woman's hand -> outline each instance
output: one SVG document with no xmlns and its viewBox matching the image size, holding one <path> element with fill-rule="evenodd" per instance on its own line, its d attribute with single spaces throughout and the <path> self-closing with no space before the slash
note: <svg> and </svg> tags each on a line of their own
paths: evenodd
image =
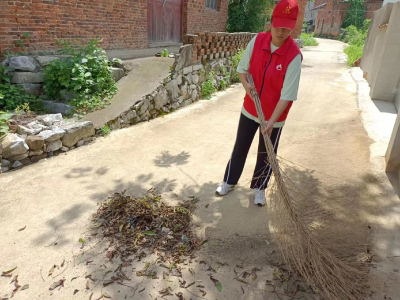
<svg viewBox="0 0 400 300">
<path fill-rule="evenodd" d="M 264 136 L 266 132 L 267 134 L 268 132 L 269 136 L 271 136 L 273 128 L 274 123 L 272 122 L 268 122 L 266 127 L 261 131 Z"/>
<path fill-rule="evenodd" d="M 243 83 L 244 89 L 245 87 L 246 92 L 250 97 L 254 102 L 254 100 L 251 92 L 254 90 L 256 92 L 257 92 L 255 87 L 249 83 L 248 82 L 244 84 Z"/>
</svg>

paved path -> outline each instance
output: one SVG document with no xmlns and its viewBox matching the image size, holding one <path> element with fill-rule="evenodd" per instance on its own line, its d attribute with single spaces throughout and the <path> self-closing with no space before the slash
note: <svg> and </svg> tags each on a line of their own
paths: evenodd
<svg viewBox="0 0 400 300">
<path fill-rule="evenodd" d="M 30 284 L 29 289 L 19 292 L 14 299 L 88 299 L 92 291 L 86 291 L 86 274 L 97 274 L 104 252 L 100 251 L 90 264 L 81 257 L 72 257 L 80 251 L 79 238 L 88 236 L 91 215 L 96 211 L 96 204 L 113 192 L 127 190 L 128 193 L 139 194 L 154 186 L 162 190 L 168 202 L 194 195 L 201 198 L 194 220 L 199 232 L 210 240 L 198 256 L 217 268 L 216 262 L 221 261 L 230 265 L 218 268 L 215 277 L 221 281 L 223 288 L 221 293 L 215 289 L 202 264 L 191 265 L 196 272 L 195 279 L 185 275 L 188 283 L 200 278 L 207 291 L 206 299 L 279 299 L 264 282 L 273 278 L 273 263 L 278 258 L 273 244 L 264 242 L 270 238 L 265 210 L 252 205 L 252 193 L 248 187 L 255 161 L 256 143 L 252 147 L 242 178 L 236 191 L 222 199 L 214 197 L 214 190 L 221 179 L 233 146 L 244 90 L 236 85 L 209 101 L 201 101 L 167 116 L 118 131 L 87 146 L 14 172 L 3 174 L 0 178 L 0 268 L 5 271 L 18 265 L 19 284 Z M 399 217 L 400 211 L 399 199 L 382 168 L 371 169 L 368 137 L 363 127 L 357 105 L 356 86 L 345 63 L 342 42 L 322 40 L 319 47 L 303 49 L 304 59 L 299 99 L 293 107 L 288 121 L 283 131 L 279 154 L 297 164 L 288 170 L 291 178 L 313 197 L 317 190 L 321 198 L 314 204 L 334 212 L 329 218 L 318 218 L 315 223 L 328 230 L 335 228 L 344 238 L 345 242 L 370 247 L 375 254 L 371 273 L 372 299 L 383 299 L 383 294 L 394 300 L 399 298 L 399 274 L 392 270 L 400 268 L 397 258 L 387 259 L 393 234 L 400 229 Z M 89 283 L 95 294 L 92 299 L 99 299 L 101 289 L 116 299 L 148 299 L 153 299 L 160 295 L 156 292 L 168 284 L 174 288 L 174 293 L 179 291 L 177 278 L 172 277 L 172 284 L 162 280 L 143 280 L 133 277 L 129 285 L 147 289 L 141 293 L 125 286 L 111 285 L 105 288 Z M 246 269 L 261 268 L 257 279 L 246 285 L 234 280 L 234 265 L 241 263 Z M 0 277 L 0 296 L 13 292 L 9 278 Z M 67 270 L 55 278 L 48 277 L 48 272 L 54 264 L 60 265 L 65 258 L 66 264 L 52 276 Z M 64 277 L 67 281 L 62 289 L 49 292 L 49 285 Z M 186 300 L 195 297 L 181 289 Z M 145 265 L 145 260 L 134 266 L 139 270 Z M 317 299 L 315 295 L 307 294 L 304 299 Z M 108 262 L 107 268 L 114 271 L 116 267 Z M 192 288 L 192 292 L 199 295 L 198 288 Z M 75 289 L 80 291 L 72 296 Z"/>
<path fill-rule="evenodd" d="M 152 93 L 155 89 L 169 73 L 174 60 L 170 58 L 156 57 L 148 57 L 146 58 L 128 60 L 124 62 L 131 71 L 117 83 L 118 91 L 114 97 L 112 103 L 103 109 L 90 113 L 84 117 L 84 120 L 92 121 L 95 127 L 102 127 L 109 121 L 114 119 L 134 105 L 137 101 L 141 100 L 143 96 Z"/>
</svg>

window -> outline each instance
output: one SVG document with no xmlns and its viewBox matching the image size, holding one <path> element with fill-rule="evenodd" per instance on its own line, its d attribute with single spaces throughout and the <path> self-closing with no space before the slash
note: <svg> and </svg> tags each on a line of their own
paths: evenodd
<svg viewBox="0 0 400 300">
<path fill-rule="evenodd" d="M 213 9 L 213 10 L 217 10 L 217 0 L 206 0 L 206 8 Z"/>
</svg>

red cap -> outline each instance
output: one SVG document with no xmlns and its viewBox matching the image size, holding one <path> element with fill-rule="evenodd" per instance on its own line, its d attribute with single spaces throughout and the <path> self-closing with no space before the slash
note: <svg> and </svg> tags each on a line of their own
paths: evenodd
<svg viewBox="0 0 400 300">
<path fill-rule="evenodd" d="M 298 4 L 296 0 L 280 0 L 274 10 L 272 15 L 273 17 L 272 26 L 276 28 L 286 28 L 292 30 L 295 28 L 299 13 L 299 8 Z"/>
</svg>

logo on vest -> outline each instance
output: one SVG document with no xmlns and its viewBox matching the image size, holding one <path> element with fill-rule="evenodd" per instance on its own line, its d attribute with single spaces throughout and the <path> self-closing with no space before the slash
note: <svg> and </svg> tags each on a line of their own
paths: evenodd
<svg viewBox="0 0 400 300">
<path fill-rule="evenodd" d="M 277 66 L 276 69 L 278 70 L 282 70 L 282 65 L 281 64 Z"/>
</svg>

